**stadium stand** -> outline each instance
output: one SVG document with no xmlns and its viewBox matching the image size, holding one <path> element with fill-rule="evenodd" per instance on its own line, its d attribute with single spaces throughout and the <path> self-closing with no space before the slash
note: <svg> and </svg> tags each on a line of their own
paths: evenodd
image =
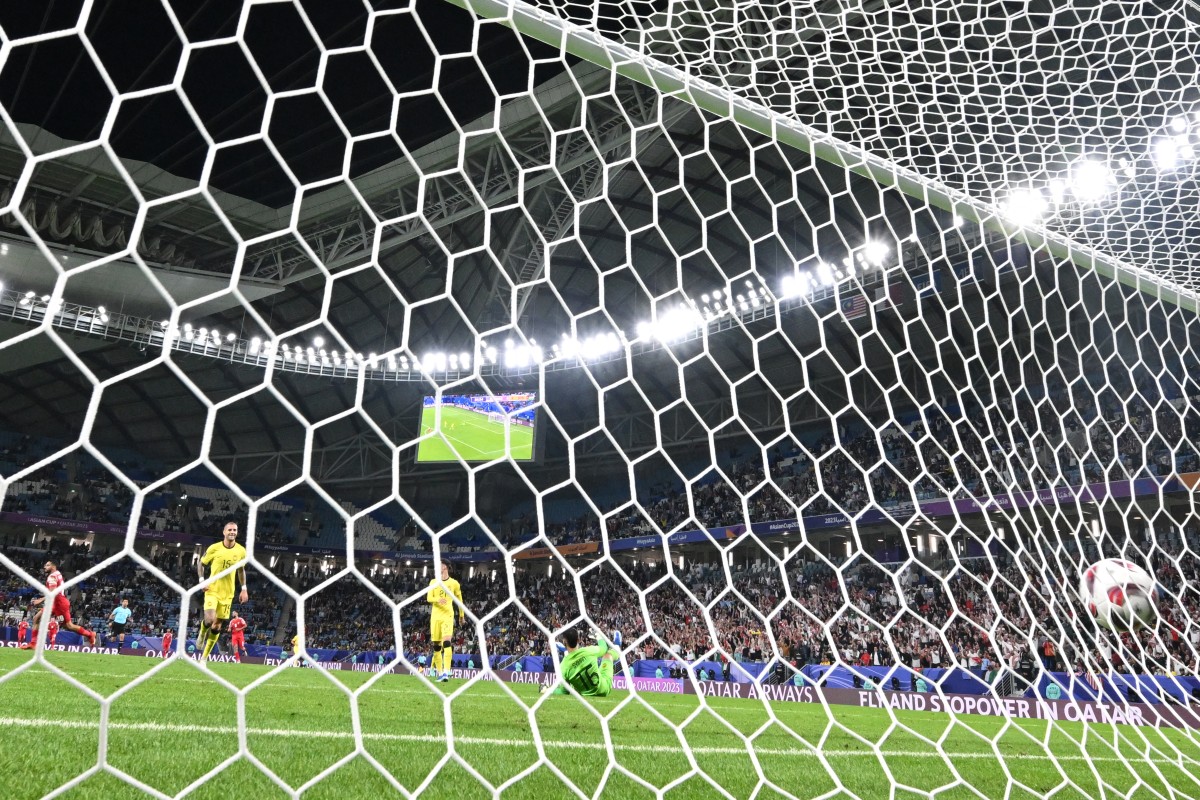
<svg viewBox="0 0 1200 800">
<path fill-rule="evenodd" d="M 642 501 L 645 516 L 632 509 L 606 518 L 612 535 L 630 536 L 703 524 L 712 527 L 758 520 L 867 508 L 945 497 L 949 486 L 963 484 L 960 495 L 1048 487 L 1047 474 L 1098 482 L 1199 470 L 1200 418 L 1180 415 L 1180 395 L 1146 383 L 1125 388 L 1136 396 L 1122 405 L 1111 386 L 1094 395 L 1052 383 L 1041 396 L 1023 396 L 1014 406 L 912 409 L 905 424 L 875 435 L 867 429 L 820 427 L 806 431 L 801 445 L 768 453 L 768 482 L 760 460 L 728 453 L 721 465 L 691 487 L 659 485 Z M 1024 565 L 999 556 L 911 563 L 893 575 L 866 561 L 845 571 L 844 586 L 816 553 L 796 555 L 785 575 L 767 561 L 732 573 L 734 593 L 719 568 L 700 563 L 668 579 L 663 565 L 639 564 L 629 577 L 640 587 L 662 582 L 647 595 L 657 637 L 638 644 L 639 657 L 692 661 L 712 655 L 701 609 L 693 608 L 672 581 L 682 580 L 708 604 L 722 645 L 748 662 L 767 650 L 770 635 L 797 666 L 840 660 L 861 665 L 900 663 L 920 668 L 948 665 L 1019 668 L 1031 642 L 1062 641 L 1071 619 L 1046 607 L 1047 598 L 1064 591 L 1081 546 L 1087 560 L 1099 556 L 1095 543 L 1064 540 L 1053 549 L 1044 540 L 1038 553 L 1021 550 Z M 132 493 L 85 454 L 8 486 L 4 509 L 93 522 L 127 521 Z M 391 613 L 366 586 L 357 584 L 319 593 L 308 605 L 310 646 L 359 651 L 391 648 Z M 147 498 L 141 525 L 153 529 L 215 534 L 226 517 L 245 517 L 247 507 L 227 488 L 190 477 Z M 77 587 L 86 619 L 98 625 L 121 597 L 133 592 L 137 629 L 157 630 L 176 624 L 179 602 L 128 561 Z M 342 516 L 331 506 L 284 497 L 259 505 L 260 541 L 335 547 L 344 544 Z M 574 501 L 547 503 L 548 524 L 542 533 L 529 512 L 513 512 L 501 538 L 507 546 L 541 536 L 557 545 L 598 540 L 599 522 Z M 1196 590 L 1184 577 L 1197 574 L 1197 532 L 1160 531 L 1152 562 L 1161 583 L 1193 618 L 1200 610 Z M 610 569 L 585 582 L 591 618 L 606 628 L 624 628 L 631 642 L 646 632 L 633 590 Z M 536 619 L 555 629 L 580 616 L 572 583 L 523 569 L 517 572 L 520 600 Z M 529 615 L 509 606 L 486 627 L 490 653 L 544 654 L 545 637 Z M 425 574 L 405 569 L 372 578 L 391 599 L 415 598 L 402 613 L 406 648 L 422 650 Z M 377 512 L 359 518 L 357 548 L 418 553 L 429 548 L 428 538 L 414 525 L 397 523 Z M 297 627 L 280 593 L 271 590 L 248 608 L 252 641 L 277 641 L 280 626 Z M 1133 651 L 1178 669 L 1198 631 L 1189 628 L 1144 637 Z M 482 571 L 461 581 L 472 610 L 484 616 L 508 598 L 507 586 Z M 0 433 L 0 460 L 15 464 L 60 450 L 62 443 Z M 490 543 L 473 523 L 442 534 L 447 552 L 478 550 Z M 10 578 L 1 605 L 9 618 L 19 614 L 32 591 Z M 79 548 L 57 554 L 69 572 L 85 568 L 100 556 Z M 296 588 L 309 589 L 329 576 L 308 564 L 287 578 Z M 167 554 L 159 565 L 182 582 L 191 583 L 190 565 Z M 1060 438 L 1102 458 L 1080 463 L 1070 446 L 1051 450 L 1044 442 Z M 479 650 L 476 633 L 468 627 L 458 630 L 458 652 Z M 18 549 L 11 543 L 36 575 L 48 553 Z M 1037 593 L 1020 592 L 1022 574 L 1044 576 Z M 884 647 L 879 620 L 891 620 L 895 652 Z M 1073 667 L 1081 654 L 1058 650 L 1058 666 Z M 836 615 L 846 591 L 854 608 Z M 1108 663 L 1123 657 L 1110 649 L 1098 654 Z M 344 501 L 341 512 L 357 515 L 360 507 Z M 126 456 L 145 476 L 155 470 Z"/>
</svg>

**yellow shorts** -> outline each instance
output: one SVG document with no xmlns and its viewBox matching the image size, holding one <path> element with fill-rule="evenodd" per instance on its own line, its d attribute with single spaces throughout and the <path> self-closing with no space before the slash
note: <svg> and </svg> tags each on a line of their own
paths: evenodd
<svg viewBox="0 0 1200 800">
<path fill-rule="evenodd" d="M 228 620 L 231 616 L 232 596 L 223 597 L 211 592 L 204 594 L 204 603 L 203 607 L 204 611 L 214 610 L 216 618 L 220 620 Z"/>
<path fill-rule="evenodd" d="M 448 640 L 452 638 L 454 625 L 452 617 L 439 619 L 435 618 L 431 619 L 431 641 L 440 642 Z"/>
</svg>

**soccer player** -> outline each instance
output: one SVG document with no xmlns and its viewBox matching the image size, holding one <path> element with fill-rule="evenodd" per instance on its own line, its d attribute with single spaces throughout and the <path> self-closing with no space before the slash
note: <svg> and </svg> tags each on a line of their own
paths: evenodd
<svg viewBox="0 0 1200 800">
<path fill-rule="evenodd" d="M 228 628 L 230 632 L 230 641 L 234 656 L 238 663 L 241 663 L 242 656 L 247 655 L 244 642 L 244 632 L 247 626 L 245 619 L 240 617 L 238 611 L 232 611 L 232 618 L 229 622 Z"/>
<path fill-rule="evenodd" d="M 48 647 L 53 647 L 56 642 L 56 638 L 59 631 L 59 625 L 56 617 L 51 617 L 47 624 L 47 635 L 46 642 Z"/>
<path fill-rule="evenodd" d="M 582 696 L 608 697 L 612 689 L 614 649 L 621 647 L 621 637 L 619 631 L 614 634 L 612 646 L 600 636 L 595 646 L 579 647 L 579 630 L 569 629 L 563 633 L 562 638 L 566 653 L 561 660 L 561 677 L 566 685 L 560 684 L 553 690 L 553 694 L 569 694 L 568 686 Z"/>
<path fill-rule="evenodd" d="M 53 619 L 56 634 L 58 629 L 57 618 L 62 618 L 62 626 L 88 640 L 93 649 L 96 645 L 97 635 L 88 629 L 73 623 L 71 617 L 70 602 L 65 593 L 58 591 L 53 597 L 50 615 Z M 47 576 L 47 589 L 53 592 L 61 587 L 65 581 L 55 562 L 47 561 L 44 565 L 44 571 Z M 42 607 L 35 614 L 32 621 L 32 626 L 36 630 L 40 622 L 40 618 L 46 609 Z M 44 602 L 44 597 L 39 597 L 32 600 L 32 605 L 38 605 Z"/>
<path fill-rule="evenodd" d="M 113 609 L 109 616 L 111 632 L 118 638 L 118 646 L 123 648 L 125 637 L 125 628 L 132 613 L 129 607 L 129 601 L 127 597 L 121 600 L 120 605 Z"/>
<path fill-rule="evenodd" d="M 173 643 L 173 632 L 169 629 L 164 632 L 162 639 L 162 657 L 169 657 L 172 651 Z"/>
<path fill-rule="evenodd" d="M 18 636 L 17 640 L 19 646 L 25 643 L 26 636 L 30 626 L 29 622 L 23 614 L 17 629 Z"/>
<path fill-rule="evenodd" d="M 222 540 L 211 545 L 197 564 L 198 576 L 205 587 L 204 610 L 204 620 L 201 625 L 197 643 L 203 643 L 202 662 L 207 660 L 220 635 L 223 623 L 229 621 L 237 578 L 241 586 L 238 599 L 240 603 L 248 602 L 248 591 L 245 565 L 246 549 L 237 542 L 238 526 L 236 522 L 228 521 L 223 528 Z M 206 580 L 204 574 L 204 566 L 210 566 L 210 577 Z M 228 573 L 220 577 L 214 577 L 231 569 Z"/>
<path fill-rule="evenodd" d="M 444 682 L 449 681 L 452 664 L 452 649 L 451 640 L 453 633 L 454 609 L 452 598 L 456 598 L 459 605 L 459 624 L 465 623 L 465 613 L 460 586 L 456 579 L 451 578 L 448 563 L 444 561 L 439 566 L 440 578 L 430 578 L 430 587 L 427 593 L 427 600 L 431 605 L 431 628 L 432 668 L 438 675 L 437 681 Z"/>
</svg>

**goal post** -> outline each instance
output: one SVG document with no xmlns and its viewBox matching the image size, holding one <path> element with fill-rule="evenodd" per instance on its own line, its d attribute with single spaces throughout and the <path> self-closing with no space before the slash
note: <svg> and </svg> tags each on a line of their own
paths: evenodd
<svg viewBox="0 0 1200 800">
<path fill-rule="evenodd" d="M 1191 312 L 1200 311 L 1200 299 L 1194 292 L 1151 272 L 1036 224 L 1019 223 L 997 207 L 838 138 L 757 103 L 734 91 L 662 62 L 588 28 L 557 16 L 524 0 L 446 0 L 487 19 L 500 20 L 518 32 L 559 48 L 622 76 L 654 88 L 658 93 L 690 104 L 887 187 L 893 186 L 915 199 L 1045 251 L 1052 256 L 1115 279 L 1122 283 Z"/>
<path fill-rule="evenodd" d="M 963 29 L 943 26 L 944 5 L 827 2 L 427 0 L 406 4 L 246 2 L 235 21 L 184 15 L 165 0 L 135 19 L 118 4 L 84 4 L 77 20 L 0 15 L 6 45 L 0 53 L 0 169 L 14 172 L 0 229 L 0 585 L 11 596 L 0 635 L 28 647 L 0 647 L 0 763 L 15 765 L 13 797 L 58 796 L 77 789 L 170 797 L 249 788 L 280 794 L 618 798 L 1200 796 L 1200 304 L 1190 272 L 1200 107 L 1168 87 L 1130 101 L 1147 112 L 1110 141 L 1069 114 L 1128 94 L 1080 85 L 1095 56 L 1058 41 L 1098 28 L 1009 15 L 999 4 L 958 4 Z M 869 102 L 978 66 L 953 54 L 1013 48 L 973 101 L 1029 91 L 1039 123 L 1013 133 L 1005 120 L 902 101 L 874 139 L 846 126 Z M 1097 35 L 1139 86 L 1142 28 L 1161 33 L 1184 59 L 1200 51 L 1200 26 L 1172 29 L 1189 11 L 1064 8 L 1099 26 L 1125 12 L 1139 24 Z M 894 13 L 909 42 L 871 42 L 886 81 L 832 33 L 862 15 L 884 26 Z M 30 621 L 37 598 L 99 630 L 99 648 Z M 157 24 L 135 69 L 113 27 Z M 233 643 L 216 631 L 235 610 L 257 641 Z M 1055 35 L 1055 59 L 1022 49 L 1040 24 Z M 66 737 L 53 764 L 28 763 L 49 732 Z M 800 113 L 797 86 L 818 72 L 827 83 Z"/>
</svg>

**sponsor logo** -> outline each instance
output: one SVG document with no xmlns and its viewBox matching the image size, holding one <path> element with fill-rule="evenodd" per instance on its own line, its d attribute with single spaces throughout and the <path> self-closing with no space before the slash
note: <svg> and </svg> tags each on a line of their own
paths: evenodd
<svg viewBox="0 0 1200 800">
<path fill-rule="evenodd" d="M 680 694 L 684 693 L 684 681 L 677 679 L 665 679 L 634 677 L 631 684 L 635 690 L 641 692 L 655 692 Z M 613 683 L 613 690 L 628 690 L 630 686 L 630 679 L 624 675 L 614 676 Z"/>
<path fill-rule="evenodd" d="M 309 660 L 298 660 L 288 664 L 288 659 L 267 657 L 263 659 L 263 663 L 268 666 L 273 666 L 286 665 L 296 668 L 319 669 L 329 671 L 333 670 L 340 671 L 346 668 L 342 662 L 313 662 Z M 222 660 L 234 660 L 232 656 L 222 657 Z"/>
</svg>

